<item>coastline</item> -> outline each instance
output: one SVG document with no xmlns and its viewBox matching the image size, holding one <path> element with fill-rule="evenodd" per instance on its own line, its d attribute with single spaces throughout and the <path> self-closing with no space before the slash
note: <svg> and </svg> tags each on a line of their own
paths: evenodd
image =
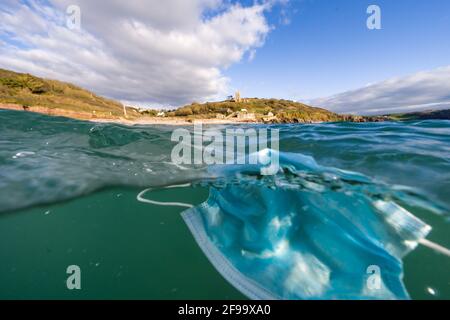
<svg viewBox="0 0 450 320">
<path fill-rule="evenodd" d="M 21 105 L 0 103 L 0 110 L 12 110 L 17 111 L 38 113 L 50 116 L 58 116 L 73 119 L 93 122 L 98 123 L 115 123 L 125 125 L 168 125 L 179 126 L 192 125 L 195 120 L 178 117 L 156 117 L 144 116 L 140 118 L 110 117 L 99 117 L 94 114 L 85 112 L 75 112 L 75 111 L 37 106 L 22 107 Z M 196 121 L 200 121 L 204 124 L 235 124 L 262 123 L 257 121 L 233 119 L 196 119 Z"/>
<path fill-rule="evenodd" d="M 192 125 L 196 122 L 200 122 L 207 125 L 221 125 L 254 124 L 288 124 L 292 123 L 305 124 L 333 122 L 335 121 L 296 121 L 298 122 L 281 121 L 275 122 L 265 121 L 261 118 L 252 119 L 228 118 L 193 118 L 181 116 L 157 117 L 158 116 L 143 115 L 137 116 L 132 114 L 127 117 L 114 115 L 108 115 L 103 112 L 94 113 L 96 112 L 77 111 L 59 108 L 54 108 L 39 106 L 25 106 L 17 104 L 0 102 L 0 110 L 11 110 L 25 112 L 31 112 L 49 116 L 64 117 L 72 119 L 97 123 L 113 123 L 131 126 L 136 125 L 158 125 L 181 126 L 188 126 Z M 450 109 L 448 110 L 432 110 L 402 114 L 397 114 L 378 116 L 367 116 L 339 115 L 341 119 L 338 121 L 347 122 L 377 122 L 392 121 L 423 120 L 434 120 L 438 119 L 445 120 L 450 120 Z"/>
</svg>

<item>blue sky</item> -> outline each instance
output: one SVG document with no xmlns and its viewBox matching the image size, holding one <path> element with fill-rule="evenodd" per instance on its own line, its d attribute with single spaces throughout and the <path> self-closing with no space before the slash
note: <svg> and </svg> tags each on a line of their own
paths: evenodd
<svg viewBox="0 0 450 320">
<path fill-rule="evenodd" d="M 367 114 L 437 108 L 450 108 L 450 0 L 260 0 L 256 1 L 216 0 L 25 0 L 1 0 L 0 5 L 0 67 L 75 83 L 99 94 L 122 101 L 126 104 L 154 108 L 170 108 L 198 101 L 209 101 L 221 99 L 239 89 L 243 96 L 283 98 L 306 102 L 338 112 Z M 368 5 L 378 5 L 381 10 L 382 30 L 369 30 L 366 25 Z M 66 11 L 73 5 L 79 7 L 80 16 L 74 16 Z M 79 21 L 79 26 L 75 28 L 67 21 Z"/>
<path fill-rule="evenodd" d="M 365 86 L 370 83 L 376 83 L 392 77 L 397 77 L 445 66 L 450 64 L 450 1 L 442 0 L 417 1 L 399 0 L 356 1 L 346 0 L 334 1 L 326 0 L 312 0 L 308 1 L 293 1 L 289 8 L 291 24 L 287 25 L 278 24 L 279 9 L 270 14 L 269 19 L 276 27 L 268 36 L 264 46 L 258 49 L 254 58 L 251 62 L 245 60 L 229 68 L 226 73 L 232 80 L 233 88 L 239 88 L 248 96 L 287 97 L 294 99 L 308 99 L 326 96 Z M 366 27 L 367 7 L 372 4 L 380 5 L 382 15 L 382 30 L 370 30 Z"/>
</svg>

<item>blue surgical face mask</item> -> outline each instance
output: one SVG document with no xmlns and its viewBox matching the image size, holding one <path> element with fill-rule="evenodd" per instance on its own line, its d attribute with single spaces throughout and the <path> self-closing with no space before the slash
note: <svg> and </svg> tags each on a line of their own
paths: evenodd
<svg viewBox="0 0 450 320">
<path fill-rule="evenodd" d="M 311 157 L 280 153 L 280 171 L 276 176 L 260 176 L 261 167 L 248 165 L 215 167 L 210 168 L 211 173 L 219 179 L 217 186 L 211 186 L 208 200 L 197 207 L 190 206 L 182 215 L 199 246 L 215 267 L 229 282 L 248 297 L 254 299 L 405 299 L 409 298 L 402 281 L 403 272 L 401 259 L 426 237 L 431 228 L 411 214 L 386 195 L 384 188 L 361 175 L 318 166 Z M 140 194 L 140 200 L 156 204 L 160 203 L 144 199 Z"/>
</svg>

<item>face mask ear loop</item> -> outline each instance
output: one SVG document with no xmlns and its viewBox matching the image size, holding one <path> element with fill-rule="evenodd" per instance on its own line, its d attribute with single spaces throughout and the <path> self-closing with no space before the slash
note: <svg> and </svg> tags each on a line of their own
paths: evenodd
<svg viewBox="0 0 450 320">
<path fill-rule="evenodd" d="M 143 198 L 143 195 L 148 192 L 151 191 L 156 190 L 153 188 L 149 188 L 144 190 L 137 195 L 137 200 L 141 202 L 160 206 L 171 206 L 189 208 L 193 208 L 194 206 L 190 204 L 186 203 L 176 202 L 161 202 Z M 178 185 L 174 185 L 165 187 L 162 189 L 182 188 L 186 187 L 190 187 L 192 185 L 189 183 L 188 184 Z"/>
<path fill-rule="evenodd" d="M 422 239 L 418 242 L 422 245 L 435 251 L 444 255 L 448 257 L 450 257 L 450 250 L 440 245 L 426 239 Z"/>
</svg>

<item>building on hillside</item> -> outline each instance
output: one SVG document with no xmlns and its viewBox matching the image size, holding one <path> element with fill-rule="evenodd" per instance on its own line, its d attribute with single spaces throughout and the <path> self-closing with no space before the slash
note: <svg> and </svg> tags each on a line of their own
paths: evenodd
<svg viewBox="0 0 450 320">
<path fill-rule="evenodd" d="M 159 112 L 158 114 L 157 112 L 157 117 L 165 117 L 166 116 L 165 112 Z"/>
<path fill-rule="evenodd" d="M 237 114 L 237 118 L 241 120 L 254 120 L 256 119 L 256 115 L 253 113 L 249 113 L 246 111 L 242 111 L 235 113 Z M 245 110 L 244 108 L 243 110 Z"/>
<path fill-rule="evenodd" d="M 263 117 L 263 121 L 266 122 L 270 123 L 275 121 L 278 120 L 276 116 L 271 112 L 267 112 L 269 113 Z"/>
<path fill-rule="evenodd" d="M 227 96 L 227 101 L 232 102 L 239 103 L 244 102 L 248 102 L 249 100 L 250 99 L 245 99 L 241 97 L 241 95 L 239 91 L 236 91 L 234 95 L 235 96 L 231 95 Z"/>
<path fill-rule="evenodd" d="M 234 99 L 236 103 L 238 103 L 242 102 L 241 95 L 239 91 L 236 91 Z"/>
</svg>

